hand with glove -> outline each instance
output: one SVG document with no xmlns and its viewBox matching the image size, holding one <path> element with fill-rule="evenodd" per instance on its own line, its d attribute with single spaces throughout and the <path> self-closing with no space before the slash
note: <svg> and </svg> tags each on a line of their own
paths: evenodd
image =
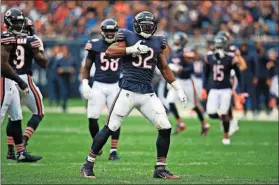
<svg viewBox="0 0 279 185">
<path fill-rule="evenodd" d="M 179 99 L 183 104 L 184 109 L 187 105 L 187 97 L 184 92 L 182 88 L 179 83 L 180 82 L 175 81 L 170 84 L 173 88 L 174 88 L 177 93 Z"/>
<path fill-rule="evenodd" d="M 88 79 L 83 79 L 82 82 L 82 94 L 85 99 L 87 99 L 87 100 L 92 98 L 92 90 L 88 83 Z"/>
<path fill-rule="evenodd" d="M 129 54 L 134 54 L 138 55 L 139 54 L 143 54 L 148 53 L 148 52 L 150 49 L 148 46 L 140 44 L 142 41 L 143 40 L 139 40 L 135 45 L 128 47 L 126 47 L 126 53 Z"/>
</svg>

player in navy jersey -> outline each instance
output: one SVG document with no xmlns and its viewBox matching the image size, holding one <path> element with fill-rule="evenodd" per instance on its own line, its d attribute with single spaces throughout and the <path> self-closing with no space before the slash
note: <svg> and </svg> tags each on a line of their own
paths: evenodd
<svg viewBox="0 0 279 185">
<path fill-rule="evenodd" d="M 88 101 L 88 105 L 87 112 L 88 110 L 89 130 L 93 140 L 99 130 L 98 120 L 104 105 L 107 105 L 108 110 L 111 108 L 113 101 L 116 95 L 119 90 L 118 83 L 120 76 L 120 71 L 121 67 L 120 58 L 114 57 L 108 57 L 105 53 L 108 48 L 111 44 L 115 42 L 116 38 L 116 34 L 118 30 L 117 22 L 112 19 L 107 19 L 102 22 L 101 27 L 101 33 L 103 38 L 99 39 L 93 39 L 88 41 L 85 47 L 87 51 L 85 65 L 83 69 L 82 78 L 83 95 Z M 117 131 L 112 133 L 111 140 L 111 148 L 110 153 L 109 160 L 118 160 L 119 158 L 117 154 L 118 141 L 120 133 L 120 127 Z M 93 63 L 95 63 L 95 70 L 94 81 L 92 90 L 88 83 L 89 75 Z"/>
<path fill-rule="evenodd" d="M 204 137 L 210 128 L 210 124 L 206 123 L 203 115 L 203 110 L 199 102 L 198 96 L 196 91 L 196 87 L 192 78 L 192 74 L 194 74 L 194 67 L 193 62 L 195 58 L 195 53 L 189 49 L 185 48 L 187 41 L 187 35 L 182 32 L 176 32 L 173 37 L 174 42 L 174 46 L 170 56 L 170 60 L 171 60 L 169 65 L 172 70 L 176 75 L 180 84 L 183 88 L 184 92 L 187 96 L 190 108 L 194 110 L 197 114 L 202 126 L 201 133 Z M 180 131 L 184 130 L 185 126 L 182 120 L 178 114 L 175 106 L 176 94 L 174 90 L 170 90 L 167 96 L 167 100 L 170 104 L 170 109 L 174 114 L 177 120 L 177 127 L 174 133 L 175 134 L 179 133 Z"/>
<path fill-rule="evenodd" d="M 231 105 L 232 91 L 232 87 L 230 75 L 233 68 L 240 82 L 240 71 L 247 69 L 245 61 L 241 60 L 238 55 L 232 52 L 226 52 L 225 50 L 226 38 L 218 36 L 214 40 L 214 49 L 208 52 L 205 58 L 205 66 L 202 96 L 207 97 L 206 89 L 210 89 L 209 91 L 207 103 L 207 112 L 210 117 L 214 119 L 221 119 L 223 124 L 224 132 L 223 144 L 227 145 L 230 144 L 229 134 L 230 122 L 231 116 L 230 118 L 229 112 Z M 210 87 L 206 86 L 210 83 Z M 218 109 L 220 114 L 218 114 Z"/>
<path fill-rule="evenodd" d="M 43 45 L 41 39 L 36 36 L 34 32 L 35 31 L 34 26 L 31 20 L 25 17 L 25 23 L 23 32 L 27 34 L 27 36 L 22 36 L 17 38 L 17 44 L 15 52 L 10 57 L 10 63 L 13 67 L 17 74 L 27 83 L 30 90 L 31 91 L 27 94 L 20 92 L 20 99 L 22 104 L 27 106 L 32 113 L 32 116 L 28 122 L 23 137 L 25 148 L 27 145 L 28 141 L 34 133 L 39 125 L 44 116 L 44 108 L 42 99 L 42 95 L 39 89 L 34 82 L 32 78 L 32 68 L 33 58 L 42 68 L 46 68 L 48 62 L 46 57 L 45 57 Z M 14 159 L 14 147 L 12 138 L 8 132 L 7 134 L 7 140 L 8 148 L 7 159 Z M 13 124 L 10 118 L 7 127 L 8 128 Z"/>
<path fill-rule="evenodd" d="M 16 66 L 15 69 L 16 71 L 24 65 L 25 52 L 22 48 L 22 44 L 24 44 L 27 40 L 27 34 L 24 33 L 25 23 L 25 19 L 22 12 L 16 8 L 12 8 L 7 10 L 4 16 L 4 22 L 7 32 L 1 33 L 1 66 L 3 77 L 1 80 L 1 84 L 3 92 L 1 92 L 1 124 L 5 114 L 6 110 L 8 112 L 10 124 L 8 124 L 7 129 L 8 141 L 16 145 L 16 156 L 17 162 L 36 162 L 42 158 L 39 156 L 33 156 L 26 152 L 26 150 L 23 141 L 21 124 L 22 116 L 19 93 L 17 86 L 22 90 L 21 92 L 25 95 L 30 94 L 28 92 L 29 84 L 22 80 L 19 76 L 12 73 L 11 74 L 12 70 L 3 67 L 3 63 L 7 65 L 8 61 L 10 65 Z M 41 58 L 40 54 L 34 54 L 34 58 Z M 8 78 L 13 80 L 18 83 L 16 84 Z M 13 155 L 13 160 L 15 157 Z"/>
<path fill-rule="evenodd" d="M 110 110 L 106 125 L 95 137 L 88 156 L 81 169 L 81 173 L 84 177 L 91 178 L 95 178 L 93 167 L 96 155 L 102 148 L 111 134 L 119 128 L 124 118 L 128 116 L 131 111 L 136 107 L 158 130 L 158 136 L 156 144 L 157 150 L 157 161 L 153 176 L 154 178 L 173 179 L 179 178 L 165 169 L 167 156 L 170 143 L 171 125 L 166 114 L 165 109 L 161 102 L 153 91 L 151 83 L 155 67 L 157 66 L 166 80 L 177 91 L 179 99 L 183 102 L 185 106 L 187 100 L 182 88 L 175 78 L 166 61 L 164 53 L 166 46 L 165 38 L 158 36 L 154 36 L 157 27 L 155 18 L 153 14 L 147 11 L 143 11 L 136 15 L 134 21 L 134 32 L 126 30 L 119 30 L 117 37 L 117 42 L 113 44 L 107 49 L 106 54 L 111 57 L 121 57 L 123 68 L 123 77 L 120 79 L 119 84 L 120 89 Z"/>
</svg>

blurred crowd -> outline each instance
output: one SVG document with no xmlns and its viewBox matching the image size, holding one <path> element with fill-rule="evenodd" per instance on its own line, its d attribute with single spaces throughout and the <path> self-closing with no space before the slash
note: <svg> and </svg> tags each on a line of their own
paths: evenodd
<svg viewBox="0 0 279 185">
<path fill-rule="evenodd" d="M 71 40 L 81 38 L 85 39 L 98 33 L 100 24 L 104 18 L 114 18 L 118 21 L 119 26 L 132 30 L 133 16 L 144 9 L 154 13 L 159 22 L 158 33 L 167 36 L 177 31 L 184 31 L 189 34 L 200 34 L 194 32 L 200 32 L 204 35 L 212 34 L 216 33 L 220 29 L 229 31 L 233 37 L 247 38 L 251 35 L 269 35 L 274 36 L 278 34 L 279 26 L 279 22 L 278 1 L 253 1 L 249 0 L 245 1 L 234 0 L 230 1 L 170 1 L 116 1 L 112 0 L 108 1 L 48 1 L 44 0 L 22 1 L 13 1 L 11 0 L 2 2 L 1 7 L 1 15 L 9 8 L 15 6 L 23 10 L 24 14 L 33 20 L 37 30 L 37 34 L 44 39 L 50 38 Z"/>
</svg>

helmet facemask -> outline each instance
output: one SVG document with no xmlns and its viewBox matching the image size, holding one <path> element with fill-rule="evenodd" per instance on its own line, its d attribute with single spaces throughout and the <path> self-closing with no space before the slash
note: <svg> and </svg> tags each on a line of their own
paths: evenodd
<svg viewBox="0 0 279 185">
<path fill-rule="evenodd" d="M 115 42 L 116 38 L 116 34 L 118 30 L 116 29 L 105 29 L 107 30 L 102 30 L 101 33 L 104 38 L 104 39 L 107 43 L 111 43 Z"/>
</svg>

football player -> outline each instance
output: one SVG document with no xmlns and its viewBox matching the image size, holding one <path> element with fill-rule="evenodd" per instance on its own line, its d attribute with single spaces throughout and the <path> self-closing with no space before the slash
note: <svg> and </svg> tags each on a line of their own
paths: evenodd
<svg viewBox="0 0 279 185">
<path fill-rule="evenodd" d="M 27 36 L 23 36 L 19 38 L 17 44 L 16 48 L 15 55 L 11 55 L 10 59 L 10 63 L 13 67 L 17 74 L 27 83 L 30 90 L 28 94 L 24 93 L 19 89 L 21 104 L 26 105 L 33 114 L 29 121 L 28 120 L 27 126 L 23 135 L 23 139 L 25 148 L 27 147 L 28 141 L 34 133 L 43 118 L 44 114 L 44 107 L 42 99 L 43 99 L 42 95 L 39 89 L 34 82 L 32 78 L 32 60 L 34 59 L 42 68 L 46 68 L 48 60 L 45 56 L 44 51 L 43 44 L 40 38 L 35 35 L 35 29 L 33 24 L 31 20 L 25 17 L 25 21 L 24 28 L 23 32 L 27 34 Z M 14 147 L 14 143 L 11 136 L 8 132 L 8 128 L 13 124 L 11 119 L 9 119 L 7 127 L 7 140 L 8 148 L 7 159 L 15 160 Z"/>
<path fill-rule="evenodd" d="M 85 47 L 87 53 L 86 58 L 85 65 L 82 71 L 82 81 L 83 95 L 88 101 L 88 105 L 87 112 L 88 110 L 89 129 L 92 139 L 93 139 L 99 131 L 99 127 L 98 120 L 104 105 L 106 104 L 108 111 L 111 107 L 114 99 L 116 95 L 119 90 L 118 83 L 120 77 L 120 73 L 121 65 L 119 57 L 108 57 L 105 53 L 109 46 L 116 41 L 116 34 L 118 30 L 117 22 L 112 19 L 106 19 L 101 23 L 101 27 L 100 29 L 102 37 L 101 39 L 93 39 L 88 41 Z M 120 133 L 120 128 L 112 133 L 111 140 L 111 147 L 110 151 L 109 160 L 119 160 L 117 153 L 118 141 Z M 89 83 L 90 71 L 93 63 L 95 63 L 95 70 L 94 81 L 92 89 L 91 88 L 88 83 Z"/>
<path fill-rule="evenodd" d="M 21 89 L 24 94 L 27 94 L 29 88 L 27 83 L 23 80 L 13 71 L 11 67 L 7 68 L 7 63 L 13 64 L 13 63 L 18 61 L 20 62 L 19 66 L 25 65 L 24 64 L 25 51 L 21 48 L 21 44 L 27 40 L 27 35 L 23 33 L 25 24 L 25 19 L 22 12 L 16 8 L 11 8 L 5 12 L 4 18 L 4 22 L 7 32 L 1 33 L 1 67 L 2 71 L 1 85 L 2 89 L 1 98 L 1 123 L 7 110 L 10 122 L 7 127 L 8 143 L 14 143 L 17 151 L 16 156 L 17 162 L 36 162 L 42 158 L 39 156 L 33 156 L 26 152 L 23 141 L 21 124 L 22 116 L 19 93 L 17 86 Z M 14 80 L 17 84 L 10 80 L 10 79 Z M 3 64 L 5 65 L 3 69 Z"/>
<path fill-rule="evenodd" d="M 183 88 L 184 92 L 187 96 L 189 104 L 191 107 L 197 114 L 202 126 L 201 133 L 204 137 L 210 128 L 210 124 L 206 123 L 203 115 L 203 110 L 199 103 L 198 97 L 193 79 L 191 77 L 192 74 L 194 74 L 194 67 L 193 62 L 195 57 L 195 53 L 191 51 L 186 49 L 185 46 L 187 42 L 187 35 L 182 32 L 178 32 L 173 35 L 174 46 L 170 58 L 171 61 L 169 65 L 173 72 L 177 75 L 178 81 Z M 177 120 L 177 127 L 174 133 L 176 134 L 185 129 L 184 123 L 182 123 L 181 119 L 177 113 L 174 103 L 176 99 L 176 94 L 173 89 L 168 92 L 167 100 L 170 104 L 170 109 L 175 113 Z"/>
<path fill-rule="evenodd" d="M 226 39 L 222 36 L 216 36 L 214 39 L 214 46 L 213 50 L 209 51 L 205 57 L 204 79 L 203 82 L 202 97 L 205 98 L 207 97 L 207 93 L 206 88 L 207 88 L 210 89 L 208 94 L 206 110 L 208 115 L 213 119 L 221 119 L 222 121 L 224 132 L 224 137 L 222 142 L 225 146 L 230 144 L 229 134 L 230 122 L 231 117 L 230 112 L 232 93 L 232 85 L 230 79 L 231 70 L 234 69 L 234 70 L 239 81 L 240 81 L 240 71 L 245 70 L 247 66 L 246 65 L 245 61 L 241 60 L 238 53 L 228 52 L 225 50 L 226 46 Z M 218 109 L 221 115 L 217 114 Z M 209 88 L 206 85 L 210 84 Z"/>
<path fill-rule="evenodd" d="M 117 34 L 117 42 L 113 44 L 107 49 L 106 54 L 111 57 L 121 57 L 123 68 L 123 77 L 120 79 L 119 84 L 120 89 L 113 103 L 105 126 L 95 137 L 88 156 L 81 169 L 81 173 L 84 177 L 91 178 L 95 178 L 93 167 L 95 161 L 96 155 L 102 148 L 106 142 L 109 136 L 119 128 L 124 118 L 128 116 L 131 111 L 136 107 L 158 130 L 158 136 L 156 144 L 157 150 L 157 162 L 155 166 L 155 170 L 153 176 L 154 178 L 173 179 L 180 178 L 167 170 L 166 169 L 166 161 L 170 143 L 171 125 L 166 114 L 164 107 L 159 99 L 153 91 L 151 83 L 155 67 L 157 66 L 166 80 L 176 91 L 180 100 L 182 101 L 185 106 L 187 100 L 182 88 L 176 80 L 165 59 L 164 50 L 166 47 L 166 41 L 164 37 L 152 35 L 155 33 L 157 26 L 155 18 L 153 14 L 147 11 L 143 11 L 136 15 L 134 19 L 134 32 L 126 30 L 120 30 Z"/>
</svg>

